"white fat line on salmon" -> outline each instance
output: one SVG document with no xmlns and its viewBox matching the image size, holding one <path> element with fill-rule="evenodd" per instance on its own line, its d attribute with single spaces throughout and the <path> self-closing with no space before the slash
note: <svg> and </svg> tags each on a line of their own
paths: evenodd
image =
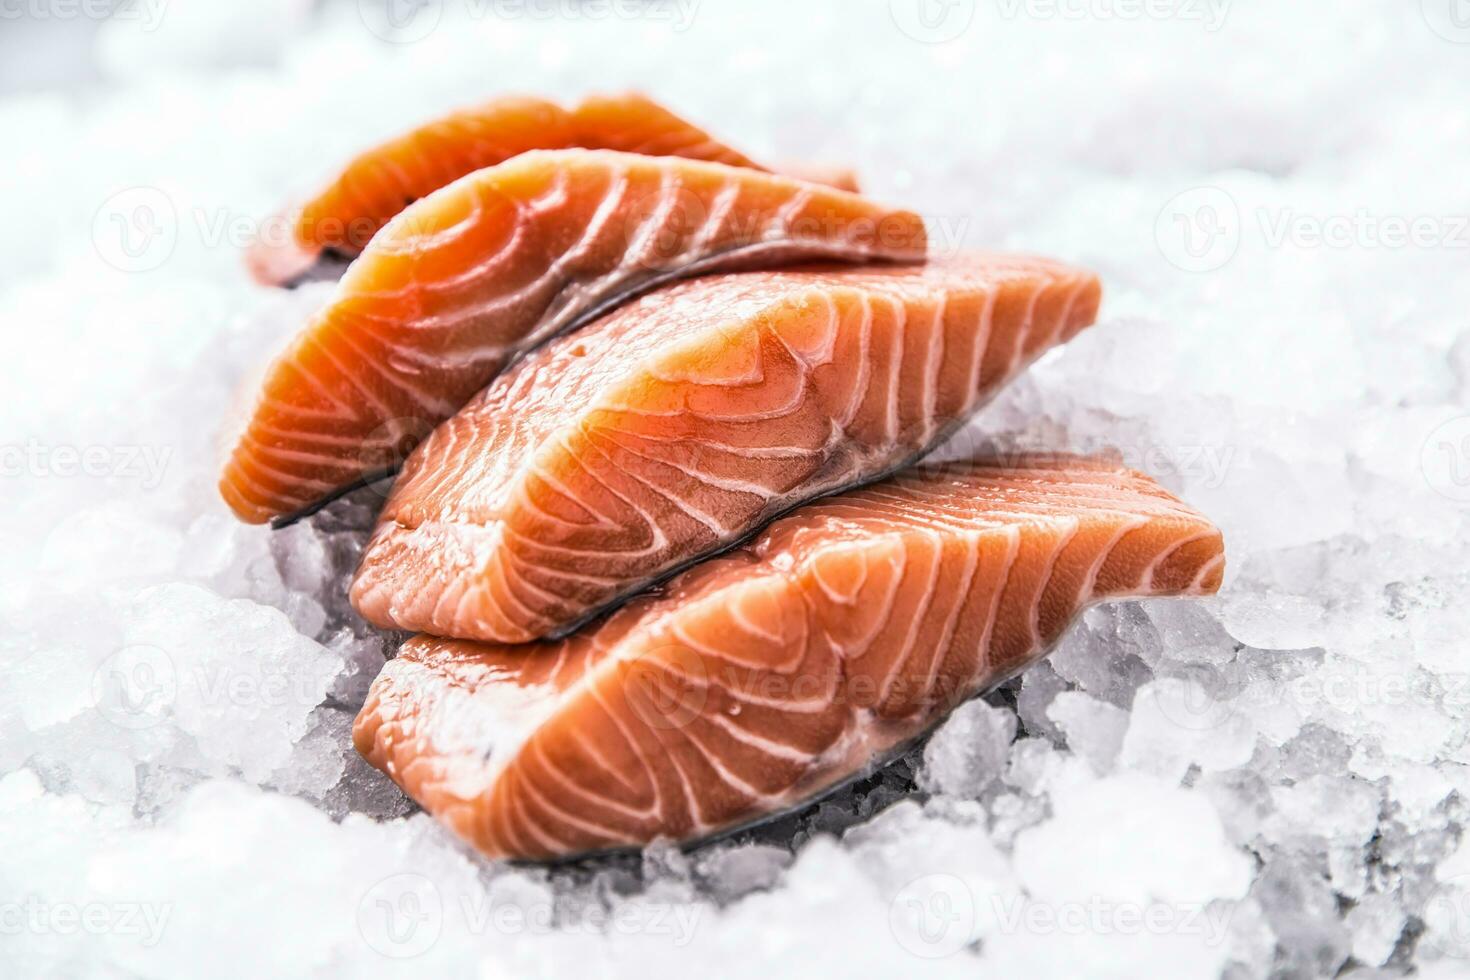
<svg viewBox="0 0 1470 980">
<path fill-rule="evenodd" d="M 611 909 L 597 901 L 569 902 L 492 903 L 489 896 L 481 892 L 461 895 L 459 905 L 468 933 L 479 936 L 491 932 L 504 935 L 567 933 L 667 936 L 674 947 L 685 947 L 693 940 L 703 909 L 691 904 L 652 902 L 630 902 Z"/>
<path fill-rule="evenodd" d="M 153 490 L 159 486 L 172 456 L 173 447 L 144 445 L 48 445 L 32 439 L 23 444 L 0 445 L 0 477 L 73 478 L 71 477 L 139 479 L 143 490 Z"/>
<path fill-rule="evenodd" d="M 998 930 L 1007 934 L 1027 933 L 1041 935 L 1094 936 L 1111 934 L 1130 935 L 1203 935 L 1205 945 L 1213 947 L 1224 941 L 1234 909 L 1234 903 L 1164 902 L 1115 901 L 1098 895 L 1082 901 L 1050 902 L 1042 899 L 991 894 L 990 901 Z"/>
<path fill-rule="evenodd" d="M 1005 19 L 1016 19 L 1022 16 L 1040 20 L 1158 21 L 1171 20 L 1202 23 L 1207 31 L 1213 33 L 1223 27 L 1233 0 L 996 0 L 1001 14 Z"/>
<path fill-rule="evenodd" d="M 675 32 L 681 33 L 691 28 L 701 0 L 466 0 L 466 10 L 472 18 L 480 19 L 491 16 L 504 20 L 526 19 L 533 20 L 574 20 L 601 21 L 611 19 L 627 21 L 653 21 L 670 23 Z"/>
<path fill-rule="evenodd" d="M 895 250 L 914 247 L 911 228 L 890 215 L 850 216 L 831 209 L 813 212 L 819 205 L 812 202 L 813 188 L 801 188 L 774 212 L 758 208 L 745 213 L 731 211 L 706 217 L 696 227 L 715 229 L 721 244 L 701 249 L 713 236 L 713 232 L 695 237 L 679 252 L 655 240 L 655 259 L 673 260 L 688 255 L 700 256 L 700 261 L 743 249 L 780 247 L 793 243 L 829 242 L 845 244 L 842 250 L 869 255 L 874 249 Z M 625 249 L 635 256 L 646 238 L 669 234 L 669 242 L 678 243 L 683 235 L 697 228 L 689 221 L 691 208 L 681 209 L 675 192 L 660 194 L 659 212 L 651 219 L 636 226 Z M 934 219 L 940 223 L 941 239 L 954 251 L 970 223 L 967 216 L 947 216 Z"/>
</svg>

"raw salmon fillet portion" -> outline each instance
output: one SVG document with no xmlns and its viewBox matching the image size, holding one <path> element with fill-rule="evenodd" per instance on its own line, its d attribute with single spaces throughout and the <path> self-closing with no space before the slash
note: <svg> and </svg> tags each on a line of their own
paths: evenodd
<svg viewBox="0 0 1470 980">
<path fill-rule="evenodd" d="M 574 329 L 628 298 L 672 279 L 713 271 L 777 266 L 807 259 L 919 261 L 926 252 L 922 219 L 831 188 L 724 164 L 605 151 L 532 151 L 462 178 L 405 209 L 379 233 L 338 284 L 334 294 L 273 365 L 220 484 L 223 497 L 241 518 L 252 523 L 298 516 L 352 487 L 396 469 L 404 453 L 491 381 L 512 358 L 560 333 Z"/>
<path fill-rule="evenodd" d="M 562 634 L 610 604 L 680 567 L 746 536 L 768 520 L 804 500 L 881 477 L 931 449 L 1032 360 L 1094 322 L 1101 288 L 1093 274 L 1052 261 L 1020 256 L 973 254 L 909 267 L 834 267 L 725 275 L 674 285 L 639 300 L 523 359 L 431 435 L 410 458 L 386 505 L 352 587 L 352 599 L 363 617 L 379 626 L 510 643 Z"/>
<path fill-rule="evenodd" d="M 662 594 L 639 598 L 599 624 L 563 640 L 519 647 L 415 637 L 378 677 L 353 729 L 357 750 L 470 844 L 493 857 L 550 858 L 668 840 L 693 841 L 785 811 L 884 760 L 965 700 L 1014 674 L 1043 654 L 1084 607 L 1108 597 L 1206 595 L 1219 589 L 1224 563 L 1221 534 L 1210 522 L 1143 476 L 1101 461 L 1064 456 L 932 467 L 808 505 L 775 523 L 750 544 L 681 574 Z"/>
<path fill-rule="evenodd" d="M 279 240 L 261 241 L 247 253 L 247 265 L 256 280 L 269 285 L 289 283 L 306 273 L 325 249 L 345 258 L 357 255 L 386 223 L 412 202 L 472 172 L 535 149 L 588 148 L 704 160 L 736 166 L 766 169 L 647 97 L 632 93 L 610 96 L 592 96 L 570 109 L 541 98 L 513 96 L 500 98 L 438 118 L 357 155 L 316 194 L 286 211 L 273 226 L 283 232 Z"/>
</svg>

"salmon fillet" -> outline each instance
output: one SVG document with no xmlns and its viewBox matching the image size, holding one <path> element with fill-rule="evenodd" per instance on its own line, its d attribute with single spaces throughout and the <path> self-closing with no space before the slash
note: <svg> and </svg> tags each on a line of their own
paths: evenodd
<svg viewBox="0 0 1470 980">
<path fill-rule="evenodd" d="M 852 168 L 828 164 L 805 162 L 785 164 L 777 168 L 779 172 L 796 178 L 827 185 L 838 189 L 856 193 L 860 191 L 860 182 L 857 172 Z"/>
<path fill-rule="evenodd" d="M 931 467 L 809 505 L 776 522 L 749 545 L 683 573 L 661 594 L 639 598 L 599 624 L 560 641 L 517 647 L 417 637 L 381 672 L 354 726 L 356 749 L 465 840 L 489 857 L 552 858 L 667 840 L 693 841 L 780 813 L 871 767 L 932 726 L 954 706 L 1016 673 L 1041 655 L 1085 606 L 1110 597 L 1213 594 L 1221 582 L 1224 559 L 1219 530 L 1146 477 L 1098 460 L 1059 456 Z"/>
<path fill-rule="evenodd" d="M 319 191 L 268 225 L 283 232 L 279 240 L 261 241 L 247 252 L 247 266 L 256 280 L 267 285 L 289 284 L 305 276 L 325 250 L 344 257 L 357 256 L 381 227 L 412 202 L 472 172 L 535 149 L 588 148 L 706 160 L 735 166 L 766 169 L 640 93 L 591 97 L 569 109 L 541 98 L 510 96 L 440 117 L 357 155 Z M 840 171 L 832 179 L 846 179 Z"/>
<path fill-rule="evenodd" d="M 1093 274 L 1045 259 L 975 253 L 909 267 L 827 267 L 711 277 L 664 288 L 530 354 L 436 430 L 408 460 L 363 557 L 351 594 L 357 610 L 372 624 L 462 638 L 514 643 L 564 633 L 610 604 L 687 563 L 724 548 L 801 501 L 881 477 L 931 449 L 1034 358 L 1094 322 L 1101 288 Z"/>
<path fill-rule="evenodd" d="M 675 278 L 719 270 L 777 266 L 807 259 L 919 261 L 925 254 L 924 226 L 919 216 L 829 188 L 723 164 L 604 151 L 532 151 L 457 180 L 409 207 L 391 221 L 347 271 L 333 295 L 268 371 L 259 399 L 220 482 L 223 498 L 242 519 L 255 523 L 298 516 L 364 482 L 395 470 L 405 452 L 492 380 L 510 359 L 560 333 L 576 328 L 629 297 Z"/>
</svg>

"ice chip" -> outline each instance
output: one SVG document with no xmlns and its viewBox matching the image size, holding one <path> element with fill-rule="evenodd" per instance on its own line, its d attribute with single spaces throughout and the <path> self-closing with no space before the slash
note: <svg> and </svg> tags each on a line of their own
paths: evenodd
<svg viewBox="0 0 1470 980">
<path fill-rule="evenodd" d="M 920 776 L 920 785 L 937 792 L 968 797 L 978 796 L 991 782 L 1000 776 L 1011 744 L 1017 732 L 1016 714 L 1011 710 L 994 706 L 982 700 L 973 700 L 956 709 L 930 739 L 924 751 L 924 766 Z"/>
</svg>

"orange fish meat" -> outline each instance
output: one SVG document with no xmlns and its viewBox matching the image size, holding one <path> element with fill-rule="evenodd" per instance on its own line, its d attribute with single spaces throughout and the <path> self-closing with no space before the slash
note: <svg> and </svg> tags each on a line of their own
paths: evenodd
<svg viewBox="0 0 1470 980">
<path fill-rule="evenodd" d="M 558 858 L 667 840 L 695 841 L 781 813 L 874 766 L 934 725 L 955 705 L 1009 677 L 1041 656 L 1085 606 L 1111 597 L 1205 595 L 1219 589 L 1224 563 L 1221 534 L 1210 522 L 1141 475 L 1094 459 L 1038 457 L 927 468 L 806 506 L 774 524 L 750 544 L 681 574 L 660 594 L 638 598 L 607 619 L 564 640 L 517 647 L 416 637 L 384 668 L 355 724 L 356 749 L 467 842 L 490 857 Z"/>
<path fill-rule="evenodd" d="M 512 643 L 562 634 L 609 605 L 684 565 L 726 547 L 801 501 L 880 478 L 934 447 L 1032 360 L 1094 322 L 1101 290 L 1095 275 L 1051 260 L 975 253 L 918 266 L 823 267 L 709 277 L 664 288 L 526 356 L 427 439 L 411 456 L 382 513 L 351 590 L 356 609 L 377 626 Z"/>
<path fill-rule="evenodd" d="M 390 221 L 350 267 L 333 294 L 273 365 L 219 485 L 224 498 L 240 518 L 253 523 L 290 520 L 357 486 L 397 470 L 403 454 L 490 382 L 514 357 L 672 279 L 715 271 L 771 267 L 807 260 L 919 261 L 927 250 L 920 216 L 821 185 L 725 164 L 606 151 L 531 151 L 462 178 L 413 204 Z"/>
<path fill-rule="evenodd" d="M 581 148 L 684 157 L 758 169 L 766 169 L 642 94 L 629 93 L 611 96 L 592 96 L 569 109 L 542 98 L 509 96 L 447 114 L 363 152 L 347 163 L 323 188 L 266 225 L 273 233 L 246 252 L 247 267 L 259 282 L 269 285 L 291 284 L 309 273 L 325 252 L 345 260 L 358 254 L 387 222 L 409 204 L 466 175 L 531 150 Z M 852 179 L 847 171 L 832 171 L 833 181 Z"/>
</svg>

